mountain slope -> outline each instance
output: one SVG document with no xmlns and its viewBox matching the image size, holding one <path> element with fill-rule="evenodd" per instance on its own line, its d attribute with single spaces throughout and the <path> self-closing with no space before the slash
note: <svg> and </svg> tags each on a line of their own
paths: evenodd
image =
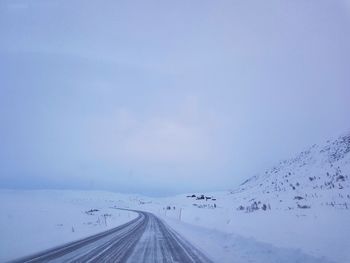
<svg viewBox="0 0 350 263">
<path fill-rule="evenodd" d="M 231 192 L 235 200 L 239 203 L 238 210 L 249 212 L 255 211 L 261 209 L 265 210 L 272 209 L 311 209 L 319 207 L 331 207 L 337 209 L 350 209 L 350 132 L 332 141 L 327 141 L 326 145 L 320 146 L 315 144 L 307 150 L 302 152 L 295 157 L 288 160 L 282 161 L 277 165 L 266 171 L 249 179 L 242 184 L 235 190 Z"/>
</svg>

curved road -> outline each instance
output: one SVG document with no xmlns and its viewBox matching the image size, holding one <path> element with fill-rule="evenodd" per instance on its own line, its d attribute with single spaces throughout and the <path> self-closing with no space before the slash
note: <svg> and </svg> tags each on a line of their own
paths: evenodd
<svg viewBox="0 0 350 263">
<path fill-rule="evenodd" d="M 13 261 L 14 262 L 97 262 L 124 262 L 137 263 L 141 262 L 148 263 L 154 263 L 159 262 L 166 263 L 174 262 L 185 263 L 189 262 L 202 263 L 207 263 L 211 262 L 205 255 L 165 224 L 153 214 L 139 211 L 134 211 L 139 214 L 137 218 L 123 225 L 99 234 L 54 248 L 28 257 Z"/>
</svg>

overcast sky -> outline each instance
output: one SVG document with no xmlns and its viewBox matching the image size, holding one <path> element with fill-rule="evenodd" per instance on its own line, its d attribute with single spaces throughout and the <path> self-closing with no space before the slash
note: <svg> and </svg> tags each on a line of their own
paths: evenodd
<svg viewBox="0 0 350 263">
<path fill-rule="evenodd" d="M 282 159 L 291 157 L 314 143 L 319 143 L 350 130 L 350 3 L 344 0 L 231 1 L 196 0 L 158 1 L 142 1 L 0 0 L 0 188 L 51 188 L 104 189 L 125 192 L 137 192 L 149 195 L 163 195 L 192 191 L 217 190 L 233 188 L 247 178 L 262 171 Z"/>
</svg>

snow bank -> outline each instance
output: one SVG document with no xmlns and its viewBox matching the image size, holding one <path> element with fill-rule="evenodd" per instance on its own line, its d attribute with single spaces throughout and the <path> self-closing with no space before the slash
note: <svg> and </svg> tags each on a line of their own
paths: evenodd
<svg viewBox="0 0 350 263">
<path fill-rule="evenodd" d="M 226 207 L 221 207 L 214 209 L 205 209 L 186 207 L 181 208 L 181 221 L 179 209 L 155 212 L 177 231 L 211 256 L 218 262 L 229 262 L 233 258 L 240 258 L 241 262 L 338 262 L 345 263 L 350 262 L 350 254 L 349 250 L 350 240 L 350 213 L 344 210 L 324 211 L 307 210 L 296 213 L 289 211 L 272 211 L 266 212 L 260 211 L 253 213 L 240 213 Z"/>
<path fill-rule="evenodd" d="M 226 263 L 236 262 L 237 263 L 245 263 L 249 262 L 256 263 L 278 263 L 282 262 L 289 263 L 301 262 L 306 263 L 322 263 L 331 262 L 324 258 L 318 258 L 310 256 L 297 249 L 280 248 L 267 243 L 258 242 L 253 238 L 247 238 L 231 233 L 226 233 L 181 222 L 174 219 L 165 218 L 166 223 L 176 230 L 177 232 L 203 251 L 206 254 L 215 262 Z"/>
</svg>

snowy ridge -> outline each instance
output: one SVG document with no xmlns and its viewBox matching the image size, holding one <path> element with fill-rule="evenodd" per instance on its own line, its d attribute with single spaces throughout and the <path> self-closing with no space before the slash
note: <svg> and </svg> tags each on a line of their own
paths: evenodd
<svg viewBox="0 0 350 263">
<path fill-rule="evenodd" d="M 231 192 L 235 200 L 239 203 L 238 210 L 251 212 L 260 209 L 311 209 L 317 207 L 324 206 L 339 209 L 350 209 L 350 134 L 346 134 L 333 141 L 327 141 L 325 146 L 314 145 L 307 150 L 302 152 L 292 159 L 282 161 L 277 165 L 267 170 L 262 174 L 254 176 L 243 183 L 235 190 Z"/>
</svg>

